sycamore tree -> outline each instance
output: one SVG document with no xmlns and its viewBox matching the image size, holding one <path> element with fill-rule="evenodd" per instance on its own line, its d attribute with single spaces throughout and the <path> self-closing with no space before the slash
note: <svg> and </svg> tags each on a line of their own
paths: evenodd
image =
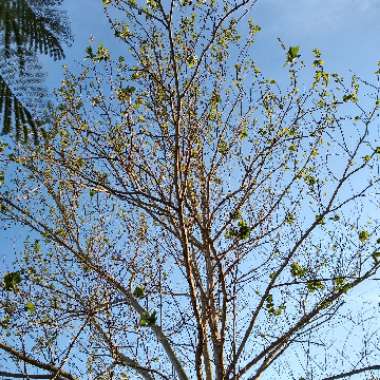
<svg viewBox="0 0 380 380">
<path fill-rule="evenodd" d="M 49 110 L 53 121 L 43 146 L 10 148 L 2 145 L 0 202 L 3 227 L 18 225 L 25 233 L 24 249 L 9 272 L 3 271 L 0 298 L 0 373 L 10 378 L 95 379 L 217 379 L 306 379 L 373 378 L 380 367 L 376 311 L 356 297 L 360 289 L 375 292 L 374 283 L 380 263 L 379 179 L 380 149 L 378 121 L 380 101 L 379 71 L 370 83 L 354 76 L 348 80 L 326 70 L 320 50 L 313 50 L 314 60 L 303 61 L 300 47 L 282 45 L 287 82 L 280 85 L 259 70 L 251 49 L 260 28 L 252 18 L 254 1 L 176 0 L 168 1 L 106 0 L 103 7 L 116 37 L 125 47 L 125 57 L 112 57 L 106 45 L 90 46 L 80 75 L 67 73 L 57 94 L 57 104 Z"/>
</svg>

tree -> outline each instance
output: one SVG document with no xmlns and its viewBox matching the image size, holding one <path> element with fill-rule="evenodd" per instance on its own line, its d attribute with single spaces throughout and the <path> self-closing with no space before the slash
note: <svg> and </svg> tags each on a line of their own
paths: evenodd
<svg viewBox="0 0 380 380">
<path fill-rule="evenodd" d="M 30 130 L 33 134 L 36 143 L 38 139 L 38 132 L 41 126 L 41 115 L 37 114 L 44 108 L 36 104 L 35 97 L 41 97 L 41 88 L 39 82 L 43 77 L 40 66 L 36 71 L 36 54 L 47 54 L 55 60 L 63 59 L 64 55 L 60 40 L 67 42 L 71 39 L 66 16 L 55 7 L 63 1 L 51 0 L 8 0 L 0 3 L 0 30 L 2 39 L 0 57 L 4 63 L 0 75 L 0 109 L 2 124 L 2 134 L 8 134 L 14 127 L 18 141 L 23 133 L 23 141 L 27 141 Z M 12 76 L 7 75 L 11 66 Z M 20 92 L 20 79 L 23 88 Z M 35 81 L 37 72 L 39 80 Z"/>
<path fill-rule="evenodd" d="M 5 58 L 6 65 L 2 69 L 0 75 L 0 108 L 2 123 L 2 135 L 8 135 L 14 127 L 16 140 L 27 142 L 30 134 L 32 134 L 35 142 L 38 143 L 38 137 L 41 124 L 41 120 L 37 120 L 36 112 L 41 112 L 43 108 L 42 104 L 47 95 L 46 91 L 41 84 L 44 79 L 44 75 L 35 55 L 24 52 L 22 57 L 23 61 L 22 68 L 19 65 L 19 57 L 16 56 Z"/>
<path fill-rule="evenodd" d="M 5 147 L 1 157 L 4 183 L 0 195 L 2 222 L 23 224 L 30 232 L 14 271 L 3 273 L 0 349 L 6 364 L 12 359 L 19 368 L 6 376 L 27 375 L 34 378 L 159 379 L 257 379 L 262 378 L 335 379 L 370 373 L 378 368 L 377 330 L 373 329 L 375 317 L 349 303 L 359 286 L 370 287 L 379 267 L 379 217 L 372 211 L 378 204 L 380 148 L 376 143 L 380 99 L 378 80 L 370 83 L 353 76 L 349 85 L 340 75 L 328 72 L 317 48 L 312 63 L 303 62 L 299 46 L 283 47 L 289 82 L 283 87 L 260 72 L 251 56 L 250 49 L 260 28 L 249 16 L 254 2 L 179 1 L 165 2 L 150 0 L 143 7 L 139 1 L 104 1 L 105 11 L 118 39 L 128 47 L 128 56 L 113 60 L 106 45 L 87 48 L 87 63 L 79 75 L 67 74 L 62 86 L 44 147 L 20 147 L 16 153 Z M 312 71 L 313 79 L 302 83 L 300 77 Z M 343 328 L 347 339 L 337 339 Z"/>
</svg>

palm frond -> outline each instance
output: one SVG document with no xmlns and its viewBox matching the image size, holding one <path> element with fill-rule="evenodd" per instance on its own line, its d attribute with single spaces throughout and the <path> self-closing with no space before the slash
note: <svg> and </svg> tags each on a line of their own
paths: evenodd
<svg viewBox="0 0 380 380">
<path fill-rule="evenodd" d="M 65 58 L 61 42 L 69 43 L 71 39 L 70 29 L 65 12 L 59 10 L 56 6 L 61 4 L 62 0 L 0 0 L 0 59 L 2 63 L 0 70 L 0 129 L 4 135 L 14 131 L 17 140 L 27 141 L 29 135 L 33 135 L 34 141 L 38 142 L 38 132 L 43 132 L 41 127 L 42 123 L 37 120 L 44 101 L 46 95 L 40 85 L 43 76 L 37 61 L 37 54 L 47 54 L 55 60 Z"/>
<path fill-rule="evenodd" d="M 2 134 L 7 134 L 11 132 L 13 125 L 15 128 L 16 139 L 21 141 L 21 134 L 24 142 L 28 142 L 29 131 L 31 131 L 33 135 L 35 143 L 38 143 L 38 130 L 39 126 L 37 121 L 35 121 L 29 110 L 23 104 L 19 98 L 13 93 L 11 88 L 7 84 L 2 75 L 0 73 L 0 121 L 2 118 Z"/>
<path fill-rule="evenodd" d="M 3 33 L 3 42 L 6 53 L 14 42 L 18 48 L 24 47 L 39 53 L 48 55 L 57 60 L 64 58 L 64 52 L 58 37 L 47 27 L 55 24 L 51 20 L 51 15 L 42 15 L 42 8 L 38 13 L 38 9 L 34 9 L 26 0 L 9 0 L 0 2 L 0 29 Z"/>
</svg>

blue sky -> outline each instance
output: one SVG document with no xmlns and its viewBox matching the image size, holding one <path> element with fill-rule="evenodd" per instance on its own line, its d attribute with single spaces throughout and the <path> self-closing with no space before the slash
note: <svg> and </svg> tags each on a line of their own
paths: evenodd
<svg viewBox="0 0 380 380">
<path fill-rule="evenodd" d="M 380 14 L 380 2 L 376 0 L 332 0 L 328 1 L 310 0 L 259 0 L 256 9 L 256 17 L 263 30 L 261 35 L 258 39 L 258 52 L 263 63 L 263 68 L 273 70 L 277 66 L 274 59 L 278 54 L 276 38 L 281 37 L 288 45 L 300 45 L 303 52 L 310 51 L 314 48 L 320 48 L 330 69 L 346 73 L 350 69 L 359 74 L 366 76 L 374 71 L 375 66 L 380 57 L 380 23 L 378 22 Z"/>
<path fill-rule="evenodd" d="M 365 76 L 370 75 L 375 69 L 376 64 L 380 57 L 380 4 L 379 0 L 331 0 L 327 2 L 318 0 L 259 0 L 253 12 L 255 20 L 262 26 L 262 31 L 258 36 L 254 51 L 260 67 L 269 74 L 279 78 L 283 74 L 282 69 L 283 57 L 277 40 L 279 36 L 287 45 L 300 45 L 303 53 L 306 57 L 310 56 L 311 50 L 316 47 L 321 49 L 329 69 L 348 74 L 348 69 Z M 108 46 L 117 50 L 112 36 L 103 13 L 101 0 L 64 0 L 63 7 L 68 13 L 74 37 L 74 43 L 70 48 L 66 48 L 67 57 L 66 62 L 70 68 L 75 68 L 77 62 L 83 59 L 85 48 L 88 44 L 89 38 L 92 34 L 97 42 L 105 42 Z M 57 87 L 62 77 L 62 62 L 52 62 L 46 58 L 42 58 L 44 66 L 48 72 L 48 84 L 50 88 Z"/>
</svg>

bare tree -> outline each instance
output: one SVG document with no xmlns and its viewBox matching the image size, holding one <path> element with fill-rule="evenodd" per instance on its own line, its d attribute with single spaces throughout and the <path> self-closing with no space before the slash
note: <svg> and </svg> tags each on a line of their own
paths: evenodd
<svg viewBox="0 0 380 380">
<path fill-rule="evenodd" d="M 337 379 L 378 370 L 377 331 L 369 328 L 372 320 L 349 303 L 358 288 L 371 287 L 380 264 L 378 229 L 379 154 L 378 137 L 379 73 L 372 84 L 353 76 L 348 84 L 339 75 L 327 72 L 319 50 L 315 50 L 313 63 L 302 62 L 299 46 L 283 47 L 289 82 L 283 86 L 263 75 L 252 57 L 251 47 L 260 29 L 249 16 L 255 1 L 160 1 L 106 0 L 104 9 L 116 36 L 128 48 L 126 56 L 113 61 L 106 46 L 88 47 L 86 64 L 78 76 L 68 73 L 59 91 L 58 106 L 52 110 L 54 122 L 44 147 L 21 147 L 14 153 L 5 147 L 1 157 L 4 181 L 0 195 L 2 221 L 11 225 L 19 223 L 30 232 L 16 269 L 3 276 L 0 350 L 6 363 L 15 362 L 6 372 L 31 378 L 77 379 L 86 377 L 100 379 L 260 379 L 264 378 Z M 313 79 L 302 82 L 300 77 L 308 77 L 311 67 Z M 342 328 L 347 339 L 337 338 Z M 362 341 L 354 340 L 359 328 Z"/>
</svg>

